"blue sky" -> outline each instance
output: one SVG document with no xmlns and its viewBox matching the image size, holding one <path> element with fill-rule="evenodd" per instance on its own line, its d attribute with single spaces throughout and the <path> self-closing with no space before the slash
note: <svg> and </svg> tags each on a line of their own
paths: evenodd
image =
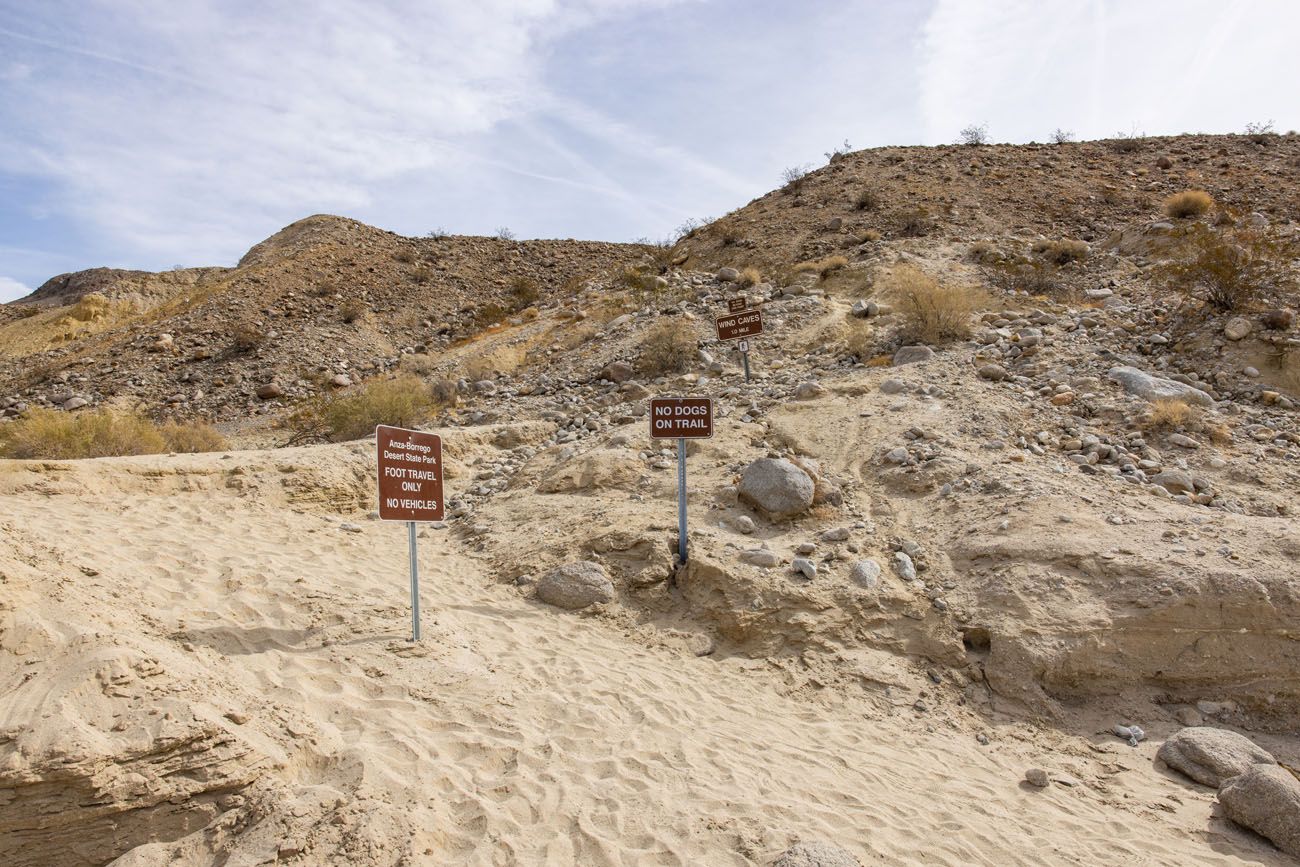
<svg viewBox="0 0 1300 867">
<path fill-rule="evenodd" d="M 950 142 L 967 123 L 986 123 L 994 141 L 1043 141 L 1058 125 L 1088 139 L 1130 130 L 1158 134 L 1241 131 L 1247 122 L 1273 120 L 1279 131 L 1300 128 L 1293 43 L 1300 30 L 1300 4 L 1289 0 L 1087 0 L 474 0 L 0 0 L 0 301 L 16 298 L 54 274 L 100 265 L 156 270 L 181 265 L 233 264 L 248 247 L 296 219 L 319 211 L 340 214 L 410 235 L 441 227 L 456 233 L 489 234 L 506 225 L 519 237 L 663 238 L 686 219 L 720 215 L 776 187 L 784 166 L 824 163 L 823 153 L 847 139 L 855 147 Z"/>
</svg>

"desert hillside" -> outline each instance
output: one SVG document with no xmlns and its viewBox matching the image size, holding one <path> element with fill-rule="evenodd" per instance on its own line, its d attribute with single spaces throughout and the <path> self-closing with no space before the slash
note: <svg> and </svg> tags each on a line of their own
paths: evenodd
<svg viewBox="0 0 1300 867">
<path fill-rule="evenodd" d="M 1300 138 L 1190 137 L 1034 146 L 892 148 L 852 153 L 663 246 L 462 238 L 407 239 L 336 217 L 309 217 L 253 248 L 234 269 L 64 274 L 0 318 L 0 506 L 0 862 L 7 864 L 578 864 L 587 865 L 1300 864 L 1300 423 L 1300 332 L 1295 328 Z M 444 437 L 448 519 L 420 528 L 425 636 L 411 644 L 404 526 L 376 520 L 374 422 L 413 424 Z M 677 563 L 677 443 L 648 437 L 652 396 L 712 397 L 715 435 L 687 446 L 690 559 Z M 738 297 L 764 316 L 746 378 L 736 346 L 715 340 L 712 319 Z M 112 431 L 124 455 L 81 461 L 97 431 Z"/>
</svg>

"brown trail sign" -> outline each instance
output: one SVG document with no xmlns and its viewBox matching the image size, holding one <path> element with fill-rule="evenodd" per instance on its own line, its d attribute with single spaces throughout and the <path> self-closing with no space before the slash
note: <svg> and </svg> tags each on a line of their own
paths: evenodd
<svg viewBox="0 0 1300 867">
<path fill-rule="evenodd" d="M 740 350 L 742 357 L 746 382 L 750 382 L 749 351 L 748 337 L 763 334 L 762 309 L 744 310 L 745 298 L 730 300 L 740 302 L 741 307 L 739 311 L 715 317 L 715 328 L 719 341 L 741 340 Z M 733 312 L 737 308 L 732 307 Z"/>
<path fill-rule="evenodd" d="M 679 563 L 684 564 L 687 558 L 686 461 L 686 439 L 711 438 L 713 434 L 713 402 L 711 398 L 652 398 L 650 402 L 650 432 L 652 439 L 678 439 L 678 475 Z"/>
<path fill-rule="evenodd" d="M 763 333 L 762 313 L 760 308 L 722 315 L 715 317 L 715 326 L 718 339 L 722 341 L 734 340 L 758 335 Z"/>
<path fill-rule="evenodd" d="M 728 313 L 734 313 L 744 311 L 747 305 L 747 300 L 744 296 L 728 299 Z"/>
<path fill-rule="evenodd" d="M 412 605 L 412 641 L 420 639 L 420 624 L 416 522 L 441 521 L 444 517 L 442 445 L 440 436 L 419 431 L 381 425 L 376 427 L 377 465 L 377 483 L 380 520 L 407 521 L 408 529 Z"/>
</svg>

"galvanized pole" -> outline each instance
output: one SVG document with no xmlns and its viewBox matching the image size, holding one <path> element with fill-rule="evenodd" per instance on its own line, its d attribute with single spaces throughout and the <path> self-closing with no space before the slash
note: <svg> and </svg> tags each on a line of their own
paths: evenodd
<svg viewBox="0 0 1300 867">
<path fill-rule="evenodd" d="M 686 477 L 686 438 L 678 438 L 678 506 L 679 540 L 678 551 L 680 564 L 685 564 L 687 559 L 687 500 Z"/>
<path fill-rule="evenodd" d="M 416 522 L 410 521 L 408 525 L 410 572 L 412 607 L 412 642 L 420 641 L 419 579 L 418 574 L 417 540 Z"/>
<path fill-rule="evenodd" d="M 748 349 L 742 352 L 743 365 L 746 383 L 751 381 Z"/>
</svg>

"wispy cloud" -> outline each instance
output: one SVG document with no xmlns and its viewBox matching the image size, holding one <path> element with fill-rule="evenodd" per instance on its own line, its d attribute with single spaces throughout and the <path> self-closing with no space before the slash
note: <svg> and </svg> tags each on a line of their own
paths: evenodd
<svg viewBox="0 0 1300 867">
<path fill-rule="evenodd" d="M 1300 6 L 1290 0 L 1257 0 L 1230 5 L 1213 0 L 1155 0 L 1139 3 L 1117 0 L 938 0 L 923 30 L 920 74 L 922 114 L 928 143 L 952 142 L 965 124 L 987 122 L 994 141 L 1044 140 L 1058 126 L 1092 139 L 1136 130 L 1165 134 L 1201 131 L 1240 131 L 1246 123 L 1291 113 L 1290 124 L 1300 122 L 1290 84 L 1295 78 L 1290 42 L 1300 27 Z"/>
<path fill-rule="evenodd" d="M 576 154 L 547 145 L 562 158 L 542 170 L 490 155 L 479 139 L 506 122 L 546 113 L 592 125 L 597 115 L 549 95 L 538 64 L 543 41 L 661 1 L 563 4 L 547 2 L 357 2 L 277 4 L 272 8 L 223 3 L 118 0 L 91 6 L 79 16 L 61 15 L 58 4 L 38 8 L 0 30 L 0 44 L 26 47 L 24 65 L 33 71 L 0 92 L 0 109 L 12 122 L 0 126 L 0 171 L 53 178 L 64 193 L 57 207 L 107 234 L 115 243 L 146 257 L 172 261 L 231 261 L 259 235 L 312 211 L 357 212 L 374 206 L 375 190 L 409 178 L 408 194 L 436 199 L 445 178 L 466 172 L 505 171 L 631 205 L 637 196 Z M 660 160 L 682 156 L 641 140 Z"/>
<path fill-rule="evenodd" d="M 18 281 L 6 276 L 0 275 L 0 302 L 8 302 L 27 295 L 32 291 L 29 287 Z"/>
</svg>

